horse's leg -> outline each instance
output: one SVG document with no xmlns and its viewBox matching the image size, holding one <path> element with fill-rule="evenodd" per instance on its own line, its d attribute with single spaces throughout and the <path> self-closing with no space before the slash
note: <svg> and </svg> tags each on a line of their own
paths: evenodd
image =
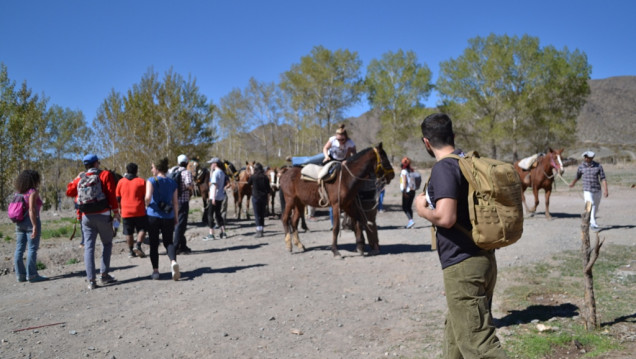
<svg viewBox="0 0 636 359">
<path fill-rule="evenodd" d="M 356 250 L 360 255 L 364 255 L 364 251 L 365 241 L 363 227 L 362 229 L 363 224 L 359 221 L 355 221 L 353 229 L 355 234 L 356 240 Z"/>
<path fill-rule="evenodd" d="M 291 244 L 290 225 L 290 221 L 291 206 L 291 202 L 289 205 L 285 207 L 281 216 L 281 220 L 283 227 L 285 235 L 285 241 L 286 247 L 289 252 L 291 252 L 292 248 Z"/>
<path fill-rule="evenodd" d="M 238 207 L 237 216 L 237 220 L 239 220 L 241 219 L 242 205 L 243 199 L 243 195 L 239 193 Z"/>
<path fill-rule="evenodd" d="M 545 214 L 547 219 L 549 220 L 553 219 L 552 218 L 549 212 L 549 203 L 551 192 L 551 185 L 549 189 L 545 189 Z"/>
<path fill-rule="evenodd" d="M 534 205 L 532 209 L 530 211 L 532 214 L 533 217 L 535 213 L 539 203 L 538 195 L 539 190 L 538 186 L 533 186 Z"/>
<path fill-rule="evenodd" d="M 331 248 L 332 252 L 335 257 L 342 257 L 338 250 L 337 245 L 337 240 L 340 230 L 340 209 L 339 204 L 335 204 L 331 207 L 333 207 L 333 214 L 334 212 L 333 219 L 332 240 L 332 244 Z"/>
<path fill-rule="evenodd" d="M 298 247 L 301 252 L 305 252 L 305 248 L 302 244 L 299 239 L 298 228 L 298 223 L 302 213 L 304 212 L 304 206 L 300 205 L 297 205 L 294 214 L 292 222 L 292 240 L 294 244 Z M 291 244 L 289 244 L 289 248 L 291 248 Z"/>
<path fill-rule="evenodd" d="M 522 195 L 522 202 L 525 209 L 526 213 L 530 213 L 529 209 L 526 202 L 525 191 L 526 190 L 522 188 L 521 197 Z"/>
<path fill-rule="evenodd" d="M 250 220 L 249 207 L 250 209 L 251 196 L 249 195 L 247 195 L 246 208 L 245 214 L 248 221 Z"/>
</svg>

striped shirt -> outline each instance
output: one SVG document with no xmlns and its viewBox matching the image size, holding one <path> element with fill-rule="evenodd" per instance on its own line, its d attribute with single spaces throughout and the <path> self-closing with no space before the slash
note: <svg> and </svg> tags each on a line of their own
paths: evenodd
<svg viewBox="0 0 636 359">
<path fill-rule="evenodd" d="M 583 191 L 594 192 L 601 192 L 601 181 L 606 179 L 604 171 L 601 165 L 594 161 L 589 162 L 591 163 L 584 162 L 579 165 L 576 175 L 576 179 L 582 179 L 583 187 Z"/>
</svg>

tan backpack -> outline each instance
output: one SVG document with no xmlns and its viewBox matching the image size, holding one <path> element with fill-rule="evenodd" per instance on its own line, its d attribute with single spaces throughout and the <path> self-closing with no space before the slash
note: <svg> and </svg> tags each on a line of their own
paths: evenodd
<svg viewBox="0 0 636 359">
<path fill-rule="evenodd" d="M 453 154 L 445 156 L 458 159 L 461 172 L 469 184 L 468 203 L 470 219 L 472 226 L 472 233 L 456 224 L 458 228 L 471 236 L 478 247 L 488 250 L 504 247 L 514 243 L 521 238 L 523 231 L 523 216 L 521 179 L 512 164 L 480 156 L 474 150 L 463 157 Z"/>
</svg>

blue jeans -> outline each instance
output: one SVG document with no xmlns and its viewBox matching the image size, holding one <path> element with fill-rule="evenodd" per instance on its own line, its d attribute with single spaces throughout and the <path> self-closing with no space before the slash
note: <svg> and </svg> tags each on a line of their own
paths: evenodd
<svg viewBox="0 0 636 359">
<path fill-rule="evenodd" d="M 108 273 L 110 269 L 110 262 L 113 244 L 112 243 L 113 235 L 112 220 L 110 215 L 96 214 L 84 214 L 82 217 L 82 231 L 84 236 L 85 244 L 84 258 L 87 278 L 90 282 L 96 280 L 95 260 L 94 255 L 97 236 L 98 234 L 102 243 L 103 249 L 101 259 L 100 273 L 104 275 Z"/>
<path fill-rule="evenodd" d="M 382 190 L 379 195 L 378 204 L 377 210 L 381 211 L 383 210 L 383 202 L 385 193 L 385 189 L 382 189 Z"/>
<path fill-rule="evenodd" d="M 298 166 L 311 163 L 311 164 L 322 165 L 323 163 L 324 158 L 324 154 L 321 153 L 313 156 L 304 156 L 292 157 L 292 165 L 294 166 Z"/>
<path fill-rule="evenodd" d="M 23 221 L 16 223 L 16 248 L 14 256 L 14 265 L 17 281 L 24 281 L 38 276 L 37 269 L 37 253 L 41 236 L 41 222 L 38 216 L 36 225 L 37 229 L 37 235 L 35 238 L 31 238 L 33 227 L 31 220 L 27 213 Z M 25 269 L 23 257 L 26 250 L 27 252 L 27 265 Z"/>
</svg>

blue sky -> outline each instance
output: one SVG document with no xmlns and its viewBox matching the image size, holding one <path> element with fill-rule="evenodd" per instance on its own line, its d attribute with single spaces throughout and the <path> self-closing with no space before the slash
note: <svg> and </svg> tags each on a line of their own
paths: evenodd
<svg viewBox="0 0 636 359">
<path fill-rule="evenodd" d="M 245 88 L 251 76 L 262 82 L 278 82 L 281 75 L 319 44 L 331 50 L 346 49 L 357 52 L 363 63 L 363 73 L 370 61 L 388 51 L 411 50 L 417 54 L 419 62 L 428 65 L 436 81 L 440 62 L 460 56 L 471 38 L 490 34 L 539 37 L 542 47 L 547 45 L 585 52 L 591 65 L 593 79 L 636 74 L 636 1 L 627 0 L 595 1 L 581 0 L 489 1 L 379 1 L 375 0 L 267 1 L 200 1 L 68 0 L 62 1 L 0 0 L 0 59 L 8 68 L 10 78 L 20 85 L 24 80 L 34 92 L 49 97 L 49 103 L 82 111 L 89 121 L 93 119 L 100 105 L 112 89 L 124 94 L 151 68 L 161 76 L 171 67 L 185 78 L 190 75 L 196 78 L 200 91 L 215 103 L 235 88 Z M 368 109 L 365 98 L 362 103 L 349 111 L 349 116 L 358 116 Z M 427 102 L 428 107 L 436 104 L 434 93 Z"/>
</svg>

